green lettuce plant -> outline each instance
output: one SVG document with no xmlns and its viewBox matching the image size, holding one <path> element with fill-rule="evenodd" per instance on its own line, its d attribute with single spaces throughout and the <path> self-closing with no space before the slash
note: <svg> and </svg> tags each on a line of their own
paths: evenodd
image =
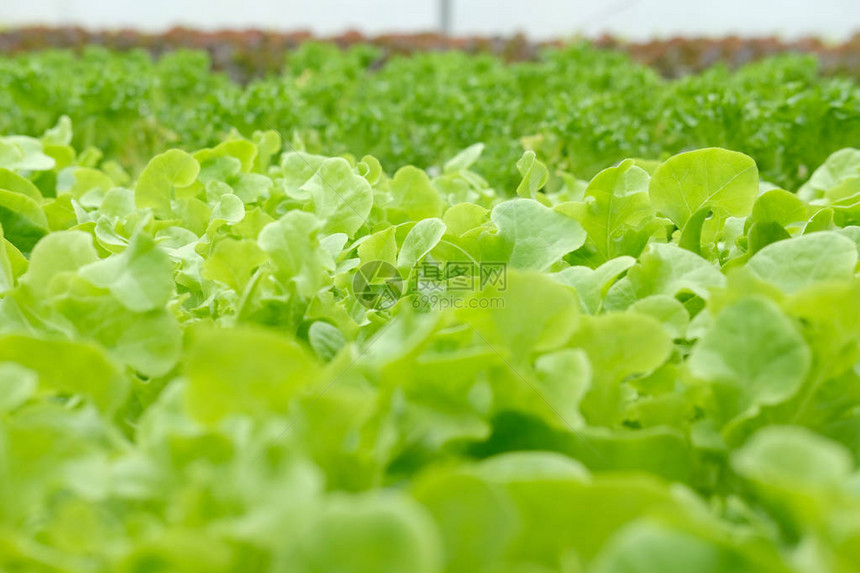
<svg viewBox="0 0 860 573">
<path fill-rule="evenodd" d="M 496 189 L 473 170 L 483 146 L 468 147 L 434 173 L 408 166 L 389 172 L 372 156 L 325 157 L 283 147 L 275 131 L 231 138 L 196 152 L 171 149 L 152 157 L 135 180 L 92 154 L 74 149 L 68 121 L 39 138 L 5 137 L 0 150 L 0 570 L 37 572 L 538 572 L 636 573 L 857 571 L 860 534 L 860 280 L 858 276 L 860 151 L 837 151 L 795 195 L 759 180 L 755 161 L 741 153 L 708 147 L 655 162 L 627 159 L 583 183 L 566 173 L 559 188 L 545 185 L 552 165 L 527 152 L 515 167 L 522 174 L 517 189 Z M 355 285 L 385 285 L 398 284 L 391 305 L 361 295 Z"/>
</svg>

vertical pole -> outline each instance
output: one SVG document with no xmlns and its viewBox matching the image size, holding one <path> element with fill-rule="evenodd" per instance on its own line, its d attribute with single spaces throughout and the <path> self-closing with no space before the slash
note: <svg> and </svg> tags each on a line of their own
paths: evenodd
<svg viewBox="0 0 860 573">
<path fill-rule="evenodd" d="M 452 0 L 439 0 L 439 26 L 441 33 L 448 35 L 452 34 Z"/>
</svg>

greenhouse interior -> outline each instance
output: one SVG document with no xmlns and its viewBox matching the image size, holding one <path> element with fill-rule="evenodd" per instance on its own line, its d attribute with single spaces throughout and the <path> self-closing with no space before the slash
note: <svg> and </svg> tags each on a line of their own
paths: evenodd
<svg viewBox="0 0 860 573">
<path fill-rule="evenodd" d="M 855 0 L 729 0 L 695 3 L 672 0 L 420 0 L 214 1 L 13 0 L 0 5 L 0 573 L 858 573 L 860 562 L 860 7 Z"/>
</svg>

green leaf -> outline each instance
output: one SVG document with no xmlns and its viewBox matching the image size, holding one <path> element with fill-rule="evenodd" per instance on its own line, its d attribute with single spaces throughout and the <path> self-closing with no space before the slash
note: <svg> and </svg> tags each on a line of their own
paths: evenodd
<svg viewBox="0 0 860 573">
<path fill-rule="evenodd" d="M 611 540 L 596 561 L 593 569 L 594 573 L 686 573 L 694 571 L 698 573 L 721 573 L 728 571 L 739 573 L 789 573 L 787 569 L 776 556 L 760 550 L 756 552 L 746 548 L 734 547 L 728 542 L 719 542 L 697 535 L 696 528 L 692 527 L 687 531 L 648 521 L 636 523 L 624 528 Z"/>
<path fill-rule="evenodd" d="M 38 203 L 27 195 L 0 189 L 0 223 L 3 227 L 6 239 L 22 251 L 29 252 L 40 239 L 48 233 L 48 221 L 44 212 Z"/>
<path fill-rule="evenodd" d="M 661 506 L 668 511 L 678 510 L 663 486 L 651 479 L 629 476 L 618 478 L 607 476 L 589 480 L 573 467 L 562 469 L 560 463 L 555 463 L 556 471 L 548 471 L 547 464 L 526 464 L 512 477 L 506 472 L 493 473 L 495 459 L 491 458 L 487 462 L 487 478 L 501 484 L 513 500 L 520 515 L 520 525 L 516 536 L 507 553 L 531 563 L 540 563 L 552 571 L 565 555 L 575 555 L 587 562 L 591 561 L 612 536 L 627 524 L 641 518 Z M 560 507 L 576 508 L 575 516 L 568 512 L 558 511 Z M 522 457 L 521 453 L 507 455 Z"/>
<path fill-rule="evenodd" d="M 578 222 L 531 199 L 517 199 L 501 203 L 494 208 L 490 216 L 498 231 L 498 236 L 501 240 L 501 255 L 505 258 L 497 262 L 506 261 L 512 268 L 544 271 L 564 255 L 581 247 L 586 238 L 586 233 Z"/>
<path fill-rule="evenodd" d="M 241 222 L 245 215 L 245 209 L 244 204 L 240 198 L 233 194 L 226 193 L 220 197 L 218 201 L 213 207 L 210 218 L 211 222 L 220 220 L 232 225 Z"/>
<path fill-rule="evenodd" d="M 365 155 L 362 159 L 358 166 L 362 175 L 371 185 L 375 185 L 379 180 L 383 173 L 382 167 L 378 159 L 370 155 Z"/>
<path fill-rule="evenodd" d="M 129 366 L 145 376 L 161 376 L 170 371 L 177 362 L 180 354 L 182 333 L 176 319 L 166 308 L 162 307 L 141 313 L 130 310 L 108 291 L 93 285 L 77 274 L 65 273 L 56 276 L 52 282 L 49 297 L 51 309 L 63 316 L 74 328 L 75 335 L 81 339 L 94 340 L 100 343 L 117 362 Z M 58 316 L 50 316 L 49 321 L 54 322 Z"/>
<path fill-rule="evenodd" d="M 429 511 L 437 525 L 444 544 L 447 571 L 464 572 L 474 571 L 500 560 L 507 545 L 515 533 L 518 525 L 518 517 L 515 506 L 500 487 L 479 477 L 459 472 L 438 472 L 422 478 L 414 487 L 414 495 Z M 520 462 L 516 467 L 523 467 Z"/>
<path fill-rule="evenodd" d="M 472 203 L 459 203 L 449 208 L 445 213 L 443 219 L 448 229 L 449 233 L 456 236 L 460 236 L 486 224 L 489 220 L 489 211 L 485 208 Z"/>
<path fill-rule="evenodd" d="M 298 569 L 310 573 L 338 572 L 351 573 L 436 573 L 441 570 L 441 546 L 436 529 L 425 511 L 412 501 L 374 496 L 359 498 L 334 497 L 312 520 L 306 533 L 298 541 Z"/>
<path fill-rule="evenodd" d="M 42 195 L 38 188 L 32 182 L 9 170 L 4 168 L 0 168 L 0 189 L 22 194 L 32 199 L 38 203 L 41 203 L 43 199 Z"/>
<path fill-rule="evenodd" d="M 856 341 L 860 336 L 860 279 L 856 278 L 848 281 L 829 282 L 802 290 L 785 301 L 784 309 L 793 317 L 801 321 L 804 326 L 807 341 L 820 362 L 816 372 L 821 380 L 837 376 L 852 368 L 860 358 L 860 349 L 856 345 Z"/>
<path fill-rule="evenodd" d="M 192 340 L 184 359 L 184 370 L 188 380 L 185 401 L 189 413 L 200 422 L 212 424 L 230 415 L 244 415 L 261 416 L 286 413 L 290 402 L 300 393 L 311 388 L 320 377 L 316 363 L 298 344 L 283 336 L 269 331 L 246 328 L 226 329 L 202 328 L 194 331 Z"/>
<path fill-rule="evenodd" d="M 638 264 L 632 267 L 624 278 L 616 282 L 609 290 L 605 303 L 607 309 L 625 309 L 637 300 L 653 295 L 661 294 L 675 297 L 680 294 L 693 294 L 705 299 L 709 298 L 711 289 L 725 285 L 725 277 L 710 263 L 696 254 L 671 244 L 652 243 L 640 259 Z"/>
<path fill-rule="evenodd" d="M 608 314 L 597 317 L 584 317 L 579 328 L 569 342 L 571 346 L 583 349 L 587 355 L 593 372 L 593 380 L 590 391 L 583 402 L 583 413 L 592 424 L 607 425 L 618 423 L 622 404 L 621 382 L 628 376 L 646 374 L 654 370 L 667 360 L 672 349 L 672 342 L 658 321 L 649 316 L 633 314 Z"/>
<path fill-rule="evenodd" d="M 204 262 L 201 275 L 206 278 L 222 282 L 238 293 L 242 292 L 256 269 L 269 259 L 254 240 L 246 239 L 238 240 L 227 238 L 217 243 L 211 254 Z"/>
<path fill-rule="evenodd" d="M 549 172 L 546 166 L 536 158 L 535 152 L 529 150 L 524 152 L 522 156 L 516 165 L 518 170 L 523 178 L 516 191 L 517 196 L 522 198 L 537 199 L 539 190 L 545 186 L 549 178 Z"/>
<path fill-rule="evenodd" d="M 57 193 L 68 193 L 80 200 L 86 193 L 95 191 L 103 194 L 116 186 L 109 176 L 102 172 L 96 169 L 81 167 L 70 167 L 62 170 L 58 176 L 57 187 Z"/>
<path fill-rule="evenodd" d="M 679 154 L 669 159 L 655 171 L 650 184 L 649 195 L 655 208 L 674 222 L 679 228 L 683 228 L 694 213 L 705 206 L 722 216 L 745 216 L 750 213 L 758 191 L 758 171 L 754 160 L 744 154 L 717 148 L 710 148 Z"/>
<path fill-rule="evenodd" d="M 0 414 L 13 411 L 35 395 L 39 380 L 38 373 L 14 362 L 0 362 Z"/>
<path fill-rule="evenodd" d="M 347 341 L 345 337 L 338 328 L 324 321 L 316 321 L 309 327 L 308 336 L 309 342 L 314 351 L 321 360 L 328 361 L 332 360 L 347 343 Z"/>
<path fill-rule="evenodd" d="M 858 258 L 857 248 L 851 240 L 835 232 L 818 232 L 788 240 L 776 242 L 766 246 L 756 253 L 745 266 L 763 280 L 778 287 L 787 293 L 794 293 L 817 282 L 851 278 L 854 273 Z"/>
<path fill-rule="evenodd" d="M 634 265 L 637 261 L 632 257 L 622 256 L 610 260 L 595 269 L 583 266 L 569 267 L 549 276 L 576 289 L 585 310 L 590 314 L 598 314 L 608 290 L 619 276 Z"/>
<path fill-rule="evenodd" d="M 791 235 L 779 223 L 772 221 L 766 222 L 756 222 L 751 225 L 747 236 L 749 252 L 755 254 L 763 248 L 773 243 L 791 238 Z"/>
<path fill-rule="evenodd" d="M 479 159 L 485 147 L 483 143 L 476 143 L 459 152 L 456 156 L 446 162 L 443 167 L 443 172 L 447 174 L 451 174 L 460 172 L 469 168 Z"/>
<path fill-rule="evenodd" d="M 194 153 L 193 157 L 201 166 L 214 162 L 221 158 L 237 159 L 239 162 L 240 170 L 244 172 L 250 171 L 254 165 L 258 151 L 257 145 L 245 139 L 232 139 L 220 143 L 213 148 L 200 150 Z"/>
<path fill-rule="evenodd" d="M 533 351 L 548 351 L 558 348 L 565 343 L 577 326 L 580 304 L 573 290 L 538 273 L 507 270 L 505 285 L 498 281 L 476 294 L 457 312 L 460 318 L 471 325 L 480 333 L 480 337 L 499 351 L 519 359 L 527 356 Z"/>
<path fill-rule="evenodd" d="M 578 324 L 579 302 L 574 291 L 538 273 L 508 270 L 504 284 L 498 281 L 472 297 L 473 302 L 465 304 L 458 312 L 459 317 L 473 326 L 485 341 L 501 352 L 517 357 L 524 357 L 533 351 L 546 351 L 555 349 L 564 344 Z"/>
<path fill-rule="evenodd" d="M 0 167 L 14 171 L 45 171 L 53 169 L 56 164 L 55 160 L 44 153 L 42 142 L 35 138 L 23 136 L 0 137 Z"/>
<path fill-rule="evenodd" d="M 850 453 L 846 448 L 802 427 L 773 425 L 762 429 L 752 436 L 744 446 L 733 454 L 731 462 L 734 469 L 741 475 L 766 487 L 777 487 L 800 491 L 809 490 L 827 493 L 844 486 L 854 468 L 854 462 Z"/>
<path fill-rule="evenodd" d="M 302 186 L 302 190 L 310 195 L 313 205 L 313 210 L 320 219 L 324 221 L 322 231 L 327 234 L 342 232 L 352 237 L 365 221 L 370 213 L 373 202 L 373 194 L 369 183 L 362 177 L 354 172 L 351 166 L 344 159 L 337 158 L 324 161 L 314 175 Z"/>
<path fill-rule="evenodd" d="M 22 279 L 34 292 L 44 296 L 48 291 L 53 278 L 66 272 L 73 272 L 84 266 L 99 261 L 98 256 L 93 244 L 92 236 L 81 231 L 62 231 L 52 233 L 44 238 L 35 246 L 31 255 L 29 267 Z"/>
<path fill-rule="evenodd" d="M 678 243 L 679 246 L 698 255 L 702 256 L 702 230 L 707 218 L 712 214 L 710 208 L 703 208 L 695 212 L 689 219 L 683 228 Z"/>
<path fill-rule="evenodd" d="M 38 374 L 40 389 L 81 395 L 92 400 L 95 405 L 105 412 L 115 411 L 122 403 L 128 391 L 128 383 L 97 345 L 91 343 L 54 340 L 42 340 L 22 335 L 5 335 L 0 338 L 0 362 L 13 362 Z"/>
<path fill-rule="evenodd" d="M 565 429 L 570 425 L 582 425 L 583 421 L 580 411 L 580 403 L 591 387 L 592 381 L 592 370 L 587 354 L 579 349 L 563 349 L 541 355 L 535 362 L 536 381 L 535 386 L 540 393 L 538 408 L 543 408 L 543 400 L 552 405 L 551 411 L 545 412 L 544 416 L 550 424 Z"/>
<path fill-rule="evenodd" d="M 808 208 L 795 194 L 779 189 L 773 189 L 760 195 L 754 204 L 751 217 L 757 223 L 773 222 L 786 228 L 794 224 L 799 224 L 806 221 L 808 217 Z"/>
<path fill-rule="evenodd" d="M 114 297 L 130 310 L 136 312 L 144 312 L 164 307 L 175 290 L 172 274 L 172 265 L 166 254 L 161 250 L 151 238 L 140 233 L 132 237 L 126 250 L 120 255 L 86 265 L 80 269 L 80 275 L 95 285 L 109 290 Z"/>
<path fill-rule="evenodd" d="M 72 130 L 72 120 L 67 116 L 62 114 L 59 118 L 55 126 L 46 130 L 41 138 L 42 144 L 49 145 L 66 146 L 71 144 L 73 135 Z"/>
<path fill-rule="evenodd" d="M 386 228 L 371 235 L 366 235 L 358 246 L 357 251 L 362 264 L 374 261 L 382 261 L 395 265 L 397 253 L 396 232 L 396 227 L 392 226 Z"/>
<path fill-rule="evenodd" d="M 153 157 L 139 177 L 135 189 L 135 204 L 138 209 L 152 208 L 158 216 L 169 217 L 172 213 L 171 201 L 176 197 L 176 189 L 190 186 L 196 179 L 200 171 L 200 165 L 193 157 L 184 151 L 174 149 Z"/>
<path fill-rule="evenodd" d="M 397 258 L 397 267 L 402 270 L 409 270 L 437 245 L 444 235 L 447 228 L 442 220 L 437 218 L 420 220 L 409 232 L 404 240 Z"/>
<path fill-rule="evenodd" d="M 821 197 L 825 191 L 832 189 L 847 179 L 860 176 L 860 150 L 847 148 L 832 153 L 826 160 L 812 175 L 808 181 L 799 192 L 801 199 L 808 200 Z"/>
<path fill-rule="evenodd" d="M 835 212 L 833 208 L 826 208 L 818 211 L 812 216 L 806 224 L 803 230 L 803 234 L 808 234 L 816 232 L 830 230 L 834 228 L 834 216 Z"/>
<path fill-rule="evenodd" d="M 240 173 L 232 183 L 233 192 L 243 203 L 247 205 L 255 203 L 270 196 L 274 184 L 271 178 L 255 173 Z"/>
<path fill-rule="evenodd" d="M 0 225 L 0 295 L 12 289 L 15 285 L 17 277 L 10 256 L 9 250 L 7 250 L 2 225 Z"/>
<path fill-rule="evenodd" d="M 406 166 L 398 170 L 389 184 L 389 188 L 392 198 L 391 203 L 387 206 L 392 215 L 391 221 L 396 223 L 442 216 L 444 205 L 438 192 L 433 186 L 427 174 L 423 171 L 412 166 Z"/>
<path fill-rule="evenodd" d="M 635 166 L 633 160 L 626 160 L 618 166 L 607 169 L 598 174 L 589 184 L 585 191 L 585 203 L 568 203 L 558 206 L 557 210 L 569 214 L 581 223 L 588 235 L 588 243 L 594 247 L 598 254 L 600 263 L 622 255 L 638 256 L 648 238 L 647 233 L 636 233 L 653 219 L 654 211 L 651 206 L 648 191 L 650 178 L 645 171 Z"/>
<path fill-rule="evenodd" d="M 300 296 L 311 297 L 330 282 L 329 271 L 334 270 L 334 263 L 330 255 L 320 244 L 318 235 L 321 222 L 311 214 L 299 211 L 290 211 L 279 220 L 264 227 L 259 234 L 258 244 L 263 251 L 269 255 L 277 268 L 279 274 L 285 281 L 294 283 Z"/>
<path fill-rule="evenodd" d="M 742 413 L 755 413 L 761 406 L 777 404 L 786 400 L 796 393 L 806 378 L 812 363 L 811 352 L 794 323 L 770 300 L 756 297 L 740 300 L 724 308 L 693 350 L 688 362 L 691 374 L 716 386 L 717 398 L 729 416 Z"/>
<path fill-rule="evenodd" d="M 663 294 L 657 294 L 640 299 L 629 307 L 627 311 L 653 317 L 660 322 L 667 334 L 676 339 L 683 338 L 690 321 L 690 316 L 683 304 L 673 297 Z"/>
</svg>

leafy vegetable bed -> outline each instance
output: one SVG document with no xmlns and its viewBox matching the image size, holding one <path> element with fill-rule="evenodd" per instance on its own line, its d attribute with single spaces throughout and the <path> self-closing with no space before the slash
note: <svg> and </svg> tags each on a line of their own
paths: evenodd
<svg viewBox="0 0 860 573">
<path fill-rule="evenodd" d="M 446 162 L 436 176 L 410 165 L 388 175 L 375 158 L 331 158 L 283 149 L 277 132 L 259 132 L 192 153 L 171 149 L 152 158 L 135 181 L 91 150 L 76 154 L 66 119 L 40 138 L 0 137 L 0 423 L 0 570 L 11 572 L 539 572 L 655 573 L 856 571 L 860 565 L 860 347 L 860 281 L 857 276 L 860 211 L 860 151 L 848 148 L 831 156 L 795 194 L 760 181 L 755 161 L 740 153 L 711 147 L 659 161 L 626 160 L 586 182 L 550 170 L 529 151 L 520 158 L 517 194 L 493 189 L 473 170 L 483 146 L 471 146 Z"/>
<path fill-rule="evenodd" d="M 510 64 L 489 55 L 474 56 L 457 52 L 421 54 L 382 61 L 379 49 L 362 44 L 344 52 L 330 45 L 307 44 L 289 55 L 280 74 L 240 85 L 210 70 L 209 56 L 202 52 L 174 52 L 155 62 L 143 51 L 120 54 L 92 48 L 79 57 L 67 52 L 45 52 L 0 59 L 0 133 L 36 136 L 56 123 L 60 115 L 69 115 L 76 126 L 75 147 L 95 147 L 136 175 L 152 156 L 174 146 L 190 151 L 216 145 L 235 129 L 248 136 L 256 130 L 281 129 L 294 148 L 325 155 L 372 154 L 393 171 L 405 165 L 441 168 L 444 161 L 478 140 L 487 146 L 474 170 L 503 192 L 516 187 L 520 177 L 514 165 L 526 147 L 555 167 L 588 179 L 626 157 L 664 158 L 689 149 L 716 146 L 742 151 L 755 159 L 765 179 L 786 188 L 798 188 L 830 154 L 860 141 L 860 89 L 853 79 L 820 77 L 816 59 L 797 56 L 765 60 L 731 73 L 721 66 L 677 81 L 663 80 L 653 69 L 632 63 L 626 55 L 582 45 L 546 50 L 537 61 Z"/>
</svg>

